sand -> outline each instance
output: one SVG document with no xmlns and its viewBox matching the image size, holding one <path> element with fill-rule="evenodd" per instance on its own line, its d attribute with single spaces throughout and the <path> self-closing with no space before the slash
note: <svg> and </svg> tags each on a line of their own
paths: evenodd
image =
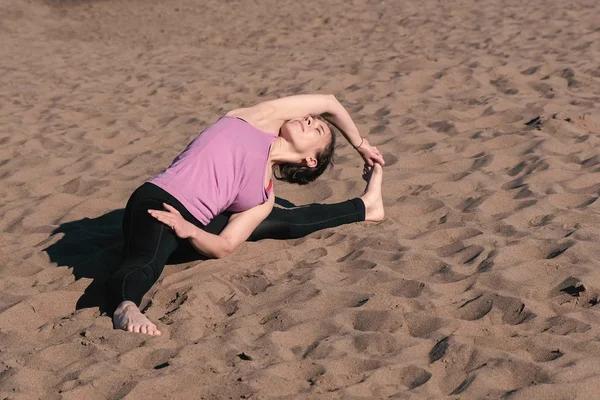
<svg viewBox="0 0 600 400">
<path fill-rule="evenodd" d="M 0 397 L 11 399 L 380 399 L 592 399 L 600 392 L 600 281 L 600 115 L 600 7 L 597 1 L 340 1 L 278 1 L 3 0 L 0 11 Z M 147 313 L 164 334 L 154 338 L 113 330 L 110 318 L 101 314 L 102 283 L 119 262 L 121 241 L 120 220 L 128 197 L 140 183 L 164 169 L 198 132 L 228 110 L 287 94 L 332 92 L 347 107 L 364 136 L 383 151 L 386 159 L 384 193 L 387 220 L 376 224 L 360 223 L 322 231 L 298 240 L 246 243 L 230 258 L 171 264 L 143 303 Z M 337 149 L 337 166 L 314 184 L 302 188 L 276 183 L 276 194 L 296 204 L 341 201 L 362 194 L 361 159 L 342 139 Z"/>
</svg>

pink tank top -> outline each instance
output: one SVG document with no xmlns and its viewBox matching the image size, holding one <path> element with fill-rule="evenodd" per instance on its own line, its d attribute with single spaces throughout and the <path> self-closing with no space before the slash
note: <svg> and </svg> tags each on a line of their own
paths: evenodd
<svg viewBox="0 0 600 400">
<path fill-rule="evenodd" d="M 166 170 L 148 181 L 163 189 L 180 201 L 193 216 L 205 225 L 215 216 L 226 210 L 236 212 L 247 210 L 267 201 L 269 193 L 265 192 L 264 181 L 270 147 L 277 136 L 265 132 L 238 118 L 223 116 L 212 125 L 200 133 L 172 163 Z"/>
</svg>

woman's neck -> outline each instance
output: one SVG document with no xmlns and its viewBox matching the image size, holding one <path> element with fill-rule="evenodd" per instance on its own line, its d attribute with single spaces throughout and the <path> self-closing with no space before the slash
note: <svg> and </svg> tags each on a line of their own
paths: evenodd
<svg viewBox="0 0 600 400">
<path fill-rule="evenodd" d="M 272 167 L 278 164 L 287 163 L 291 163 L 298 164 L 302 162 L 303 158 L 296 152 L 292 149 L 290 145 L 284 138 L 278 137 L 272 144 L 270 150 L 268 160 L 269 166 Z"/>
</svg>

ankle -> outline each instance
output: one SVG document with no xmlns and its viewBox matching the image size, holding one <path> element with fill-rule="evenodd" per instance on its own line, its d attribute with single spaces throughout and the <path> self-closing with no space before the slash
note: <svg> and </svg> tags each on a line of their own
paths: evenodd
<svg viewBox="0 0 600 400">
<path fill-rule="evenodd" d="M 364 220 L 368 222 L 381 222 L 385 217 L 385 213 L 381 198 L 366 197 L 361 197 L 365 206 Z"/>
<path fill-rule="evenodd" d="M 124 311 L 132 307 L 137 308 L 137 306 L 134 302 L 126 300 L 127 301 L 122 301 L 117 307 L 116 306 L 115 313 L 119 313 Z"/>
<path fill-rule="evenodd" d="M 365 193 L 360 197 L 359 198 L 362 202 L 364 205 L 365 211 L 366 211 L 374 204 L 376 199 L 375 200 L 374 196 L 370 196 L 369 193 Z"/>
</svg>

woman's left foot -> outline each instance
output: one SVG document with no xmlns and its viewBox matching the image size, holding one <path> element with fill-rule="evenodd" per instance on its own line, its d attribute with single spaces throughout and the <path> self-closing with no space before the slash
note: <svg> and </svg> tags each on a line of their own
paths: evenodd
<svg viewBox="0 0 600 400">
<path fill-rule="evenodd" d="M 385 218 L 385 214 L 382 197 L 383 170 L 381 164 L 375 163 L 370 172 L 370 177 L 368 177 L 368 182 L 364 194 L 360 197 L 363 201 L 365 205 L 365 221 L 376 222 L 380 222 Z"/>
<path fill-rule="evenodd" d="M 144 316 L 136 305 L 136 304 L 130 301 L 122 301 L 113 314 L 113 324 L 115 329 L 120 329 L 132 332 L 145 334 L 153 336 L 160 336 L 161 332 L 157 329 L 156 325 L 151 322 Z"/>
</svg>

